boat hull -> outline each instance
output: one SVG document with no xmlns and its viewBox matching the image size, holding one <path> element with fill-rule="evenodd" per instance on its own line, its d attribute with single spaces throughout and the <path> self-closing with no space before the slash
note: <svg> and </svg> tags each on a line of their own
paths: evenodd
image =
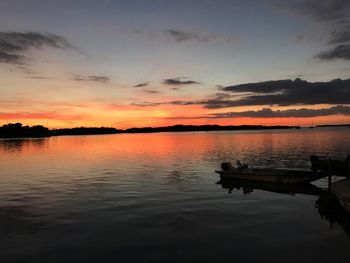
<svg viewBox="0 0 350 263">
<path fill-rule="evenodd" d="M 310 182 L 321 178 L 326 176 L 326 174 L 309 171 L 294 170 L 270 169 L 272 170 L 266 169 L 231 169 L 229 170 L 217 171 L 222 179 L 231 179 L 246 180 L 260 182 L 283 183 L 292 184 L 297 183 L 301 183 Z"/>
<path fill-rule="evenodd" d="M 234 179 L 222 179 L 216 184 L 220 184 L 224 189 L 228 189 L 230 194 L 234 189 L 241 190 L 244 194 L 248 194 L 256 190 L 260 190 L 272 192 L 276 193 L 293 195 L 298 194 L 304 194 L 309 195 L 318 196 L 322 193 L 322 189 L 312 184 L 308 183 L 287 184 L 285 183 L 281 184 L 268 182 L 261 182 L 244 180 Z"/>
</svg>

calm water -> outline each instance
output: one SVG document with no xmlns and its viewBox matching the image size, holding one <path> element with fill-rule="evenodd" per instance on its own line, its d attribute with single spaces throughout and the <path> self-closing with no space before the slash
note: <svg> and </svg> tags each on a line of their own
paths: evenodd
<svg viewBox="0 0 350 263">
<path fill-rule="evenodd" d="M 349 262 L 350 237 L 349 222 L 331 222 L 325 219 L 316 206 L 317 195 L 307 194 L 283 194 L 255 185 L 246 185 L 242 188 L 216 184 L 218 177 L 213 171 L 224 161 L 240 160 L 263 167 L 309 168 L 308 155 L 344 156 L 350 153 L 349 128 L 318 128 L 286 131 L 134 134 L 53 137 L 46 139 L 20 140 L 0 140 L 0 262 L 7 262 L 228 262 Z M 315 184 L 321 188 L 326 184 L 321 180 Z"/>
</svg>

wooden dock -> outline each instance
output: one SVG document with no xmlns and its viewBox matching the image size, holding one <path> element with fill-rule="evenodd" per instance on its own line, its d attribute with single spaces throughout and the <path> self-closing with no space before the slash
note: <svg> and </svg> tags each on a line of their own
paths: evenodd
<svg viewBox="0 0 350 263">
<path fill-rule="evenodd" d="M 335 182 L 331 185 L 332 192 L 337 198 L 342 206 L 346 212 L 350 213 L 350 178 L 346 178 Z"/>
</svg>

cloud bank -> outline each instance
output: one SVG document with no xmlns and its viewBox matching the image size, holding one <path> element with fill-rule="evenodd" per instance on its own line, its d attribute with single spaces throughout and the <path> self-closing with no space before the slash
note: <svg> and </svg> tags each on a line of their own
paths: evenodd
<svg viewBox="0 0 350 263">
<path fill-rule="evenodd" d="M 304 118 L 326 116 L 335 115 L 339 115 L 350 116 L 350 106 L 345 106 L 340 105 L 329 108 L 315 109 L 309 109 L 305 108 L 301 109 L 279 110 L 274 111 L 268 108 L 265 108 L 261 110 L 255 111 L 231 112 L 211 114 L 209 118 L 237 118 L 241 117 L 258 118 Z"/>
<path fill-rule="evenodd" d="M 213 109 L 229 107 L 248 106 L 258 106 L 262 105 L 277 106 L 310 105 L 326 104 L 337 105 L 341 104 L 346 105 L 350 104 L 350 79 L 335 79 L 328 82 L 309 82 L 298 78 L 294 80 L 287 79 L 283 80 L 269 81 L 253 83 L 249 83 L 230 86 L 220 88 L 222 92 L 217 93 L 213 95 L 208 99 L 194 100 L 177 100 L 165 102 L 157 102 L 157 105 L 203 105 L 204 108 Z M 139 105 L 145 107 L 154 105 L 155 104 L 146 102 Z"/>
<path fill-rule="evenodd" d="M 270 81 L 229 86 L 222 88 L 223 91 L 235 93 L 249 93 L 236 100 L 216 99 L 209 100 L 203 103 L 206 108 L 217 108 L 241 106 L 262 105 L 269 105 L 284 106 L 297 105 L 338 104 L 350 104 L 350 79 L 337 79 L 327 82 L 309 82 L 298 78 L 294 80 L 284 80 Z"/>
<path fill-rule="evenodd" d="M 350 79 L 336 79 L 326 82 L 309 82 L 298 78 L 294 80 L 287 79 L 235 85 L 223 87 L 218 87 L 221 91 L 206 99 L 190 100 L 176 100 L 164 102 L 149 102 L 145 101 L 131 105 L 142 107 L 151 107 L 163 105 L 176 105 L 180 106 L 199 105 L 208 109 L 214 109 L 243 106 L 264 106 L 268 105 L 279 106 L 308 105 L 330 104 L 335 106 L 328 108 L 312 109 L 304 108 L 300 109 L 278 110 L 274 111 L 270 109 L 266 108 L 256 111 L 250 111 L 238 112 L 234 111 L 223 113 L 218 113 L 197 117 L 200 118 L 236 118 L 240 117 L 269 118 L 295 118 L 339 115 L 350 116 L 350 101 Z"/>
</svg>

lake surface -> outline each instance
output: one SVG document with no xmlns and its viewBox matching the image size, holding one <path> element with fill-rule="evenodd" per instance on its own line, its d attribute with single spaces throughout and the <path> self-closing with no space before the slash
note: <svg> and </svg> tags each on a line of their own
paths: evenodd
<svg viewBox="0 0 350 263">
<path fill-rule="evenodd" d="M 286 190 L 291 194 L 284 194 L 284 189 L 270 189 L 254 185 L 232 186 L 217 184 L 219 177 L 213 170 L 220 169 L 220 162 L 240 160 L 255 166 L 310 169 L 309 156 L 313 154 L 335 157 L 350 154 L 349 128 L 319 128 L 315 129 L 260 131 L 132 134 L 85 136 L 66 136 L 41 139 L 0 140 L 0 262 L 210 262 L 349 262 L 350 238 L 350 221 L 329 222 L 316 205 L 318 197 L 313 191 L 293 194 L 293 190 Z M 326 187 L 326 180 L 319 180 L 313 187 Z"/>
</svg>

